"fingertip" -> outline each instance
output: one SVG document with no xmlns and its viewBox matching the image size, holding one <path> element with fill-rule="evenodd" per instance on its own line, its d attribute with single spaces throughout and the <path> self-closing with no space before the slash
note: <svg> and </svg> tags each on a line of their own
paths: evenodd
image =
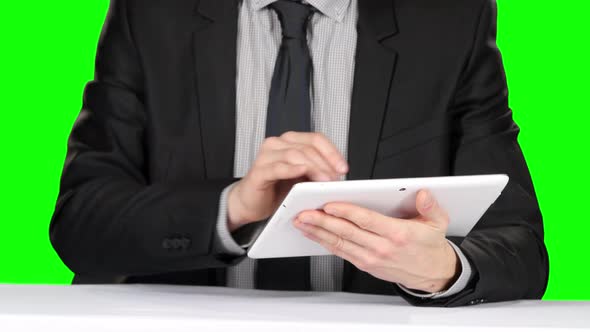
<svg viewBox="0 0 590 332">
<path fill-rule="evenodd" d="M 434 203 L 434 199 L 432 194 L 429 190 L 423 189 L 418 192 L 416 202 L 417 209 L 420 211 L 428 211 L 433 207 Z"/>
<path fill-rule="evenodd" d="M 423 195 L 427 195 L 429 194 L 429 190 L 427 189 L 420 189 L 418 193 L 418 194 Z"/>
<path fill-rule="evenodd" d="M 347 163 L 345 162 L 341 162 L 337 167 L 338 172 L 342 173 L 340 174 L 345 174 L 347 173 L 349 168 Z"/>
<path fill-rule="evenodd" d="M 335 208 L 333 203 L 328 203 L 324 205 L 322 209 L 325 213 L 331 215 L 335 215 L 336 213 L 336 208 Z"/>
</svg>

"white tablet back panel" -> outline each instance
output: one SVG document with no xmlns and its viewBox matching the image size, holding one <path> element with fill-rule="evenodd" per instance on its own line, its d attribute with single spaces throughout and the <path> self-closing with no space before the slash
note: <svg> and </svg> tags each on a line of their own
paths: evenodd
<svg viewBox="0 0 590 332">
<path fill-rule="evenodd" d="M 305 210 L 321 209 L 328 202 L 349 202 L 378 212 L 385 215 L 400 218 L 411 218 L 417 215 L 415 204 L 416 195 L 420 189 L 429 189 L 442 207 L 448 212 L 450 223 L 447 233 L 448 236 L 466 236 L 492 203 L 497 199 L 508 182 L 508 176 L 501 174 L 489 175 L 373 180 L 365 180 L 330 182 L 306 182 L 295 185 L 270 220 L 248 252 L 250 258 L 264 258 L 327 255 L 331 254 L 325 248 L 303 236 L 300 231 L 293 226 L 292 222 L 299 213 Z"/>
</svg>

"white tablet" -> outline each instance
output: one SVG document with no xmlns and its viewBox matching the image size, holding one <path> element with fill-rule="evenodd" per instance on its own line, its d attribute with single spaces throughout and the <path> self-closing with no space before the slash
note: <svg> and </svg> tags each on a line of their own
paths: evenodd
<svg viewBox="0 0 590 332">
<path fill-rule="evenodd" d="M 265 258 L 328 255 L 332 254 L 315 242 L 302 235 L 292 222 L 299 213 L 308 210 L 320 209 L 329 202 L 349 202 L 378 212 L 385 215 L 400 218 L 416 217 L 415 198 L 420 189 L 429 189 L 442 207 L 447 211 L 450 221 L 447 236 L 466 236 L 486 211 L 497 199 L 509 181 L 507 174 L 489 175 L 459 176 L 445 177 L 389 179 L 379 180 L 363 180 L 328 182 L 308 182 L 296 184 L 291 190 L 248 251 L 248 256 L 252 258 Z"/>
</svg>

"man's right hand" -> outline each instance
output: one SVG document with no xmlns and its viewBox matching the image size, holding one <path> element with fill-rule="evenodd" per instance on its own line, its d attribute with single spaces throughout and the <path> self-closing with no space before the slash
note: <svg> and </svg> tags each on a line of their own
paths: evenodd
<svg viewBox="0 0 590 332">
<path fill-rule="evenodd" d="M 269 137 L 264 140 L 253 166 L 245 176 L 233 186 L 228 195 L 228 229 L 232 232 L 244 225 L 266 219 L 272 214 L 285 197 L 293 185 L 300 182 L 311 181 L 332 181 L 337 180 L 348 171 L 348 165 L 345 159 L 332 142 L 320 133 L 287 132 L 279 137 Z"/>
</svg>

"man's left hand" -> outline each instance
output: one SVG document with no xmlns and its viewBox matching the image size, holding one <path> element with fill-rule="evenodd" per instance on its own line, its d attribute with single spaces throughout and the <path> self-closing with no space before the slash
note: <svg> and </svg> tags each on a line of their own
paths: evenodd
<svg viewBox="0 0 590 332">
<path fill-rule="evenodd" d="M 448 215 L 439 205 L 430 192 L 423 190 L 417 194 L 416 205 L 419 216 L 412 219 L 401 219 L 389 217 L 355 205 L 346 203 L 327 203 L 322 210 L 305 211 L 299 214 L 293 223 L 306 237 L 317 242 L 334 254 L 348 261 L 360 269 L 380 279 L 400 284 L 405 287 L 430 293 L 442 291 L 448 289 L 459 275 L 461 267 L 457 255 L 445 236 L 449 221 Z"/>
</svg>

